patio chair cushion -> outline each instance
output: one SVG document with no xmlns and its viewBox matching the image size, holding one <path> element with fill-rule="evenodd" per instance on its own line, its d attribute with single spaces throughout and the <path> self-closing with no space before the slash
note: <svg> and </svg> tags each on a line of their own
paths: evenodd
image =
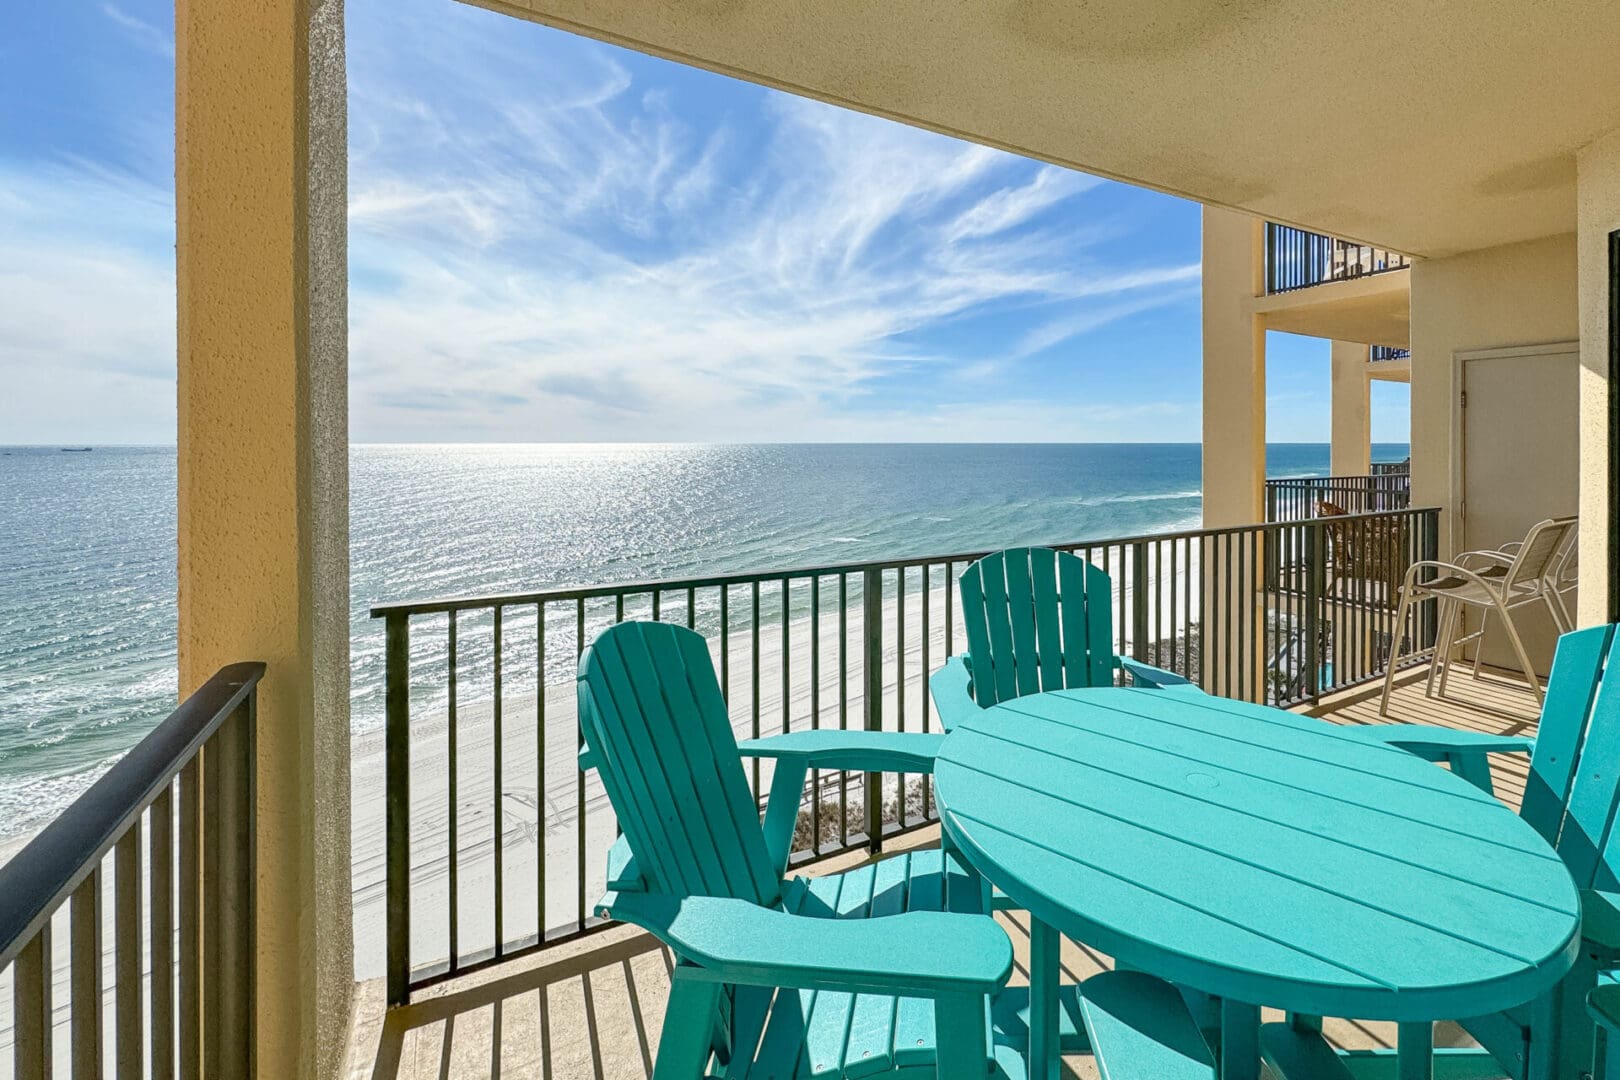
<svg viewBox="0 0 1620 1080">
<path fill-rule="evenodd" d="M 937 1056 L 933 1001 L 878 994 L 799 990 L 772 991 L 738 987 L 733 1013 L 738 1018 L 734 1032 L 739 1045 L 749 1043 L 749 1023 L 764 1027 L 755 1061 L 745 1074 L 751 1080 L 789 1080 L 793 1078 L 854 1078 L 934 1065 Z M 784 889 L 783 909 L 795 914 L 838 919 L 878 918 L 910 911 L 990 912 L 988 888 L 983 879 L 967 870 L 953 854 L 934 849 L 900 854 L 841 874 L 791 879 Z"/>
</svg>

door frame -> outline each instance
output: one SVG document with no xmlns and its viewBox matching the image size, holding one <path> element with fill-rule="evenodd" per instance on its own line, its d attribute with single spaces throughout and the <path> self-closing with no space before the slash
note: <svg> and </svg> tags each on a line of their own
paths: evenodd
<svg viewBox="0 0 1620 1080">
<path fill-rule="evenodd" d="M 1451 378 L 1453 390 L 1451 406 L 1451 461 L 1447 515 L 1452 550 L 1444 558 L 1452 558 L 1469 549 L 1465 546 L 1466 532 L 1464 509 L 1464 498 L 1466 490 L 1466 426 L 1464 412 L 1466 362 L 1474 360 L 1521 358 L 1572 353 L 1579 357 L 1579 340 L 1568 340 L 1537 344 L 1454 351 Z"/>
<path fill-rule="evenodd" d="M 1607 393 L 1607 475 L 1606 516 L 1607 620 L 1611 623 L 1620 621 L 1620 493 L 1620 436 L 1620 228 L 1608 234 L 1608 267 L 1609 279 Z"/>
</svg>

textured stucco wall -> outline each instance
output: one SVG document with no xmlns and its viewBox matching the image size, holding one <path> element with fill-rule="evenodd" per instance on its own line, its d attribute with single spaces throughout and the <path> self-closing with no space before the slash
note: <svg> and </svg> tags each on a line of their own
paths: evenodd
<svg viewBox="0 0 1620 1080">
<path fill-rule="evenodd" d="M 1573 341 L 1578 335 L 1575 242 L 1573 233 L 1416 263 L 1411 270 L 1412 308 L 1411 418 L 1413 506 L 1441 506 L 1441 557 L 1455 552 L 1454 541 L 1458 525 L 1452 491 L 1460 480 L 1461 463 L 1455 455 L 1454 409 L 1458 394 L 1454 373 L 1454 352 Z"/>
<path fill-rule="evenodd" d="M 352 981 L 349 841 L 346 392 L 345 111 L 341 0 L 269 0 L 244 6 L 219 0 L 179 0 L 176 7 L 176 51 L 180 676 L 185 693 L 226 662 L 251 659 L 268 663 L 258 711 L 257 1059 L 262 1076 L 334 1076 L 344 1054 Z"/>
<path fill-rule="evenodd" d="M 1620 435 L 1611 429 L 1609 417 L 1609 232 L 1620 228 L 1620 133 L 1620 128 L 1587 147 L 1578 157 L 1578 238 L 1581 414 L 1580 563 L 1581 583 L 1577 621 L 1584 626 L 1608 621 L 1608 551 L 1612 492 L 1607 463 L 1610 442 Z"/>
<path fill-rule="evenodd" d="M 1330 448 L 1331 474 L 1339 476 L 1364 475 L 1370 471 L 1370 380 L 1368 370 L 1368 346 L 1355 342 L 1333 341 L 1331 345 L 1330 374 L 1331 400 L 1331 443 Z"/>
<path fill-rule="evenodd" d="M 1265 345 L 1263 325 L 1254 310 L 1261 265 L 1260 222 L 1244 214 L 1206 206 L 1202 224 L 1202 355 L 1203 524 L 1207 527 L 1250 524 L 1264 519 L 1265 413 Z"/>
</svg>

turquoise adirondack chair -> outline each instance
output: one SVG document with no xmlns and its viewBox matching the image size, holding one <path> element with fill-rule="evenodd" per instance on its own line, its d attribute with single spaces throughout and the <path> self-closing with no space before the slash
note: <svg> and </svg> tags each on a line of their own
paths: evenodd
<svg viewBox="0 0 1620 1080">
<path fill-rule="evenodd" d="M 969 652 L 952 657 L 930 679 L 931 694 L 946 731 L 976 710 L 1036 692 L 1113 685 L 1115 670 L 1125 670 L 1135 685 L 1196 690 L 1186 677 L 1113 653 L 1112 583 L 1104 571 L 1075 555 L 1043 548 L 1015 548 L 985 556 L 970 566 L 959 579 L 962 613 Z"/>
<path fill-rule="evenodd" d="M 1613 624 L 1564 634 L 1559 640 L 1536 736 L 1532 739 L 1418 725 L 1373 725 L 1358 732 L 1449 766 L 1487 792 L 1493 791 L 1486 753 L 1529 753 L 1529 772 L 1520 814 L 1558 853 L 1582 894 L 1583 950 L 1573 970 L 1548 999 L 1492 1016 L 1461 1019 L 1462 1024 L 1513 1080 L 1574 1080 L 1592 1069 L 1593 1025 L 1581 1006 L 1587 992 L 1620 963 L 1620 875 L 1611 842 L 1620 795 L 1620 635 Z M 1295 1040 L 1311 1035 L 1268 1024 L 1267 1040 Z"/>
<path fill-rule="evenodd" d="M 950 854 L 938 850 L 912 851 L 835 876 L 783 879 L 807 768 L 930 772 L 942 735 L 822 730 L 736 743 L 705 640 L 692 630 L 658 623 L 630 622 L 608 629 L 584 652 L 578 678 L 583 767 L 597 770 L 624 833 L 609 855 L 608 890 L 596 913 L 645 928 L 677 956 L 654 1074 L 655 1080 L 686 1080 L 707 1075 L 772 1078 L 867 1076 L 897 1071 L 952 1080 L 983 1080 L 1013 1048 L 990 1037 L 987 1001 L 1008 979 L 1013 955 L 1008 937 L 989 916 L 987 884 Z M 763 825 L 743 772 L 742 754 L 775 759 L 775 771 Z"/>
</svg>

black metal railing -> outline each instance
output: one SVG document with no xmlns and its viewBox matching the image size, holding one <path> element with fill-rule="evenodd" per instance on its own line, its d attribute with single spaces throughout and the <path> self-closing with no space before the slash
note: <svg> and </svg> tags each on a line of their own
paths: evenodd
<svg viewBox="0 0 1620 1080">
<path fill-rule="evenodd" d="M 1352 476 L 1293 477 L 1267 480 L 1265 486 L 1267 522 L 1294 521 L 1342 512 L 1353 514 L 1378 513 L 1408 509 L 1410 505 L 1410 477 L 1403 464 L 1387 466 L 1374 465 L 1371 474 Z"/>
<path fill-rule="evenodd" d="M 1369 361 L 1375 363 L 1398 360 L 1409 359 L 1411 354 L 1408 348 L 1383 345 L 1370 345 L 1369 350 Z"/>
<path fill-rule="evenodd" d="M 386 633 L 386 852 L 388 1000 L 402 1004 L 418 988 L 599 929 L 589 909 L 616 826 L 599 784 L 577 770 L 573 670 L 582 646 L 609 624 L 647 618 L 681 622 L 707 636 L 735 730 L 748 737 L 803 728 L 935 731 L 927 676 L 966 643 L 953 582 L 980 552 L 856 564 L 376 605 Z M 1425 509 L 1062 544 L 1110 574 L 1117 651 L 1168 668 L 1226 696 L 1291 706 L 1379 677 L 1393 643 L 1424 637 L 1429 612 L 1420 604 L 1406 627 L 1395 627 L 1396 586 L 1411 560 L 1434 555 L 1439 511 Z M 793 857 L 806 862 L 864 846 L 935 819 L 929 780 L 833 772 L 813 774 Z M 747 771 L 756 798 L 769 790 L 769 768 L 754 760 Z"/>
<path fill-rule="evenodd" d="M 1272 294 L 1401 269 L 1409 265 L 1407 257 L 1399 253 L 1267 221 L 1265 228 L 1265 284 L 1267 293 Z"/>
<path fill-rule="evenodd" d="M 1371 462 L 1370 472 L 1375 475 L 1406 475 L 1410 473 L 1411 462 L 1409 458 L 1398 462 Z"/>
<path fill-rule="evenodd" d="M 11 974 L 13 1076 L 21 1080 L 60 1075 L 100 1078 L 109 1055 L 117 1076 L 238 1076 L 254 1075 L 255 933 L 254 761 L 256 690 L 265 666 L 244 662 L 222 669 L 108 771 L 0 870 L 0 973 Z M 66 1012 L 69 1062 L 53 1061 L 55 1018 Z M 113 973 L 111 1039 L 106 1038 L 104 976 Z M 52 999 L 62 973 L 70 994 L 64 1011 Z M 67 948 L 57 947 L 57 922 L 67 923 Z M 110 897 L 111 950 L 103 940 Z"/>
</svg>

